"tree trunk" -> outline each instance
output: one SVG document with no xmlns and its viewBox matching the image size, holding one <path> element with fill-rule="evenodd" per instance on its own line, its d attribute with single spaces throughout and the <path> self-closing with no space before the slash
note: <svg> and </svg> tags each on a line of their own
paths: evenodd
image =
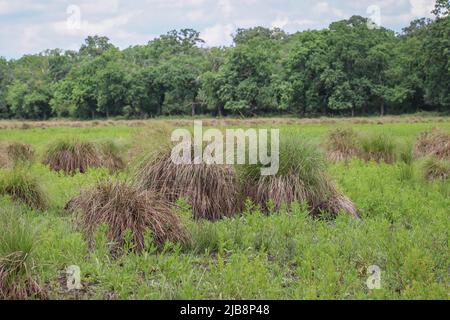
<svg viewBox="0 0 450 320">
<path fill-rule="evenodd" d="M 162 109 L 165 99 L 165 93 L 162 93 L 159 98 L 158 113 L 159 116 L 163 115 L 162 114 Z"/>
<path fill-rule="evenodd" d="M 383 102 L 382 100 L 380 108 L 380 113 L 381 117 L 383 117 L 385 112 L 384 100 Z"/>
</svg>

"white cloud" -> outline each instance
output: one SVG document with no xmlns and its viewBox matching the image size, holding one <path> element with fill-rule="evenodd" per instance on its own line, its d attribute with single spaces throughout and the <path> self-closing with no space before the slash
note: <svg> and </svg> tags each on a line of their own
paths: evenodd
<svg viewBox="0 0 450 320">
<path fill-rule="evenodd" d="M 231 44 L 232 40 L 232 35 L 236 28 L 233 24 L 217 24 L 207 28 L 202 32 L 201 31 L 201 36 L 205 41 L 208 46 L 214 46 L 227 45 Z"/>
</svg>

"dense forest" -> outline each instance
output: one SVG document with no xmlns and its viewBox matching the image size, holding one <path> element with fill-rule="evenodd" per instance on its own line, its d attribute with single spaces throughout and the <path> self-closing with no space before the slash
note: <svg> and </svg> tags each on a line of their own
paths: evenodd
<svg viewBox="0 0 450 320">
<path fill-rule="evenodd" d="M 399 33 L 380 27 L 373 27 L 368 19 L 358 16 L 332 23 L 327 29 L 311 30 L 288 34 L 282 30 L 259 27 L 248 29 L 238 29 L 234 35 L 234 44 L 229 47 L 205 47 L 199 33 L 191 29 L 170 32 L 142 45 L 120 50 L 105 37 L 89 36 L 78 51 L 49 50 L 35 55 L 28 55 L 16 60 L 0 59 L 0 118 L 47 119 L 51 117 L 70 117 L 84 119 L 110 117 L 143 118 L 161 115 L 233 115 L 246 116 L 270 114 L 289 114 L 298 116 L 396 114 L 428 110 L 449 112 L 450 108 L 450 4 L 446 0 L 438 1 L 434 11 L 435 19 L 417 19 Z"/>
</svg>

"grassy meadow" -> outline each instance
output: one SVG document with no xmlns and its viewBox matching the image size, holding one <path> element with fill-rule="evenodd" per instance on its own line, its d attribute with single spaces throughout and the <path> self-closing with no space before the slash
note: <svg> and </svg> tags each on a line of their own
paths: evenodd
<svg viewBox="0 0 450 320">
<path fill-rule="evenodd" d="M 102 226 L 94 232 L 95 246 L 90 246 L 77 221 L 76 214 L 65 209 L 68 202 L 82 191 L 102 180 L 129 181 L 135 176 L 140 162 L 167 138 L 173 128 L 191 126 L 190 119 L 177 119 L 134 121 L 40 122 L 0 121 L 0 147 L 13 142 L 30 145 L 34 151 L 31 164 L 9 163 L 5 160 L 0 172 L 0 266 L 16 263 L 27 267 L 3 277 L 0 267 L 0 290 L 22 276 L 25 292 L 35 292 L 26 298 L 73 299 L 449 299 L 450 252 L 448 247 L 450 223 L 450 179 L 426 179 L 424 172 L 425 160 L 410 155 L 419 134 L 435 128 L 450 133 L 450 118 L 421 116 L 356 119 L 292 119 L 288 118 L 236 120 L 203 119 L 205 127 L 242 127 L 279 128 L 282 137 L 288 135 L 300 143 L 306 141 L 325 156 L 328 134 L 337 128 L 350 128 L 362 135 L 383 136 L 390 141 L 387 152 L 392 153 L 394 160 L 389 163 L 356 157 L 342 161 L 326 161 L 327 168 L 339 191 L 351 199 L 359 212 L 360 220 L 341 213 L 332 219 L 323 215 L 311 216 L 305 203 L 293 203 L 291 207 L 281 206 L 280 210 L 265 209 L 247 200 L 239 214 L 214 221 L 192 219 L 192 210 L 185 198 L 178 199 L 174 210 L 190 236 L 189 243 L 166 242 L 157 245 L 149 232 L 145 234 L 143 251 L 133 250 L 129 234 L 125 235 L 123 253 L 114 255 L 110 253 L 106 227 Z M 126 168 L 113 171 L 100 166 L 87 169 L 85 173 L 66 174 L 54 171 L 42 163 L 49 147 L 56 141 L 75 139 L 100 143 L 113 140 L 125 160 Z M 32 194 L 28 204 L 15 198 L 5 185 L 20 183 L 14 172 L 33 177 L 32 183 L 39 185 L 39 194 Z M 81 290 L 68 290 L 66 269 L 73 265 L 80 266 L 82 286 Z M 380 266 L 381 274 L 381 288 L 372 290 L 366 285 L 370 265 Z M 28 205 L 42 196 L 44 204 L 41 209 Z M 10 253 L 21 251 L 24 246 L 28 252 L 17 258 Z M 367 142 L 362 148 L 367 151 L 374 146 Z"/>
</svg>

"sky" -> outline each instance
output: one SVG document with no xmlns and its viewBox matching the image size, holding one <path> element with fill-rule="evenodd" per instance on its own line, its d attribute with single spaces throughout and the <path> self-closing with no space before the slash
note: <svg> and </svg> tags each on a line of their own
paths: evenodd
<svg viewBox="0 0 450 320">
<path fill-rule="evenodd" d="M 198 30 L 208 46 L 231 45 L 233 32 L 238 28 L 247 28 L 256 26 L 279 27 L 290 33 L 310 29 L 326 28 L 331 22 L 348 18 L 356 14 L 371 18 L 379 24 L 392 30 L 399 31 L 415 18 L 432 17 L 430 13 L 436 0 L 267 0 L 79 0 L 0 0 L 0 55 L 9 59 L 40 52 L 46 49 L 58 48 L 66 50 L 77 50 L 88 35 L 108 36 L 113 44 L 123 49 L 131 45 L 144 44 L 158 36 L 174 29 L 191 28 Z"/>
</svg>

